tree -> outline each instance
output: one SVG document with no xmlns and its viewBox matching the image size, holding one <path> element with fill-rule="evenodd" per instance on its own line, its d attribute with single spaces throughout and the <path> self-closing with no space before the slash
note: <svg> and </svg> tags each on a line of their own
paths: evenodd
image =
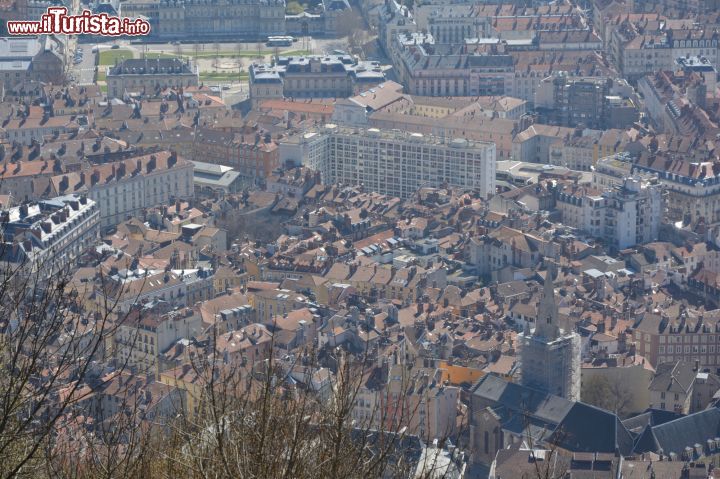
<svg viewBox="0 0 720 479">
<path fill-rule="evenodd" d="M 351 8 L 345 10 L 339 14 L 336 20 L 336 33 L 341 37 L 347 37 L 347 43 L 352 53 L 362 46 L 367 40 L 367 31 L 365 27 L 364 22 L 360 14 Z"/>
<path fill-rule="evenodd" d="M 217 72 L 220 65 L 220 46 L 219 42 L 214 42 L 214 68 L 215 72 Z"/>
<path fill-rule="evenodd" d="M 615 413 L 619 416 L 623 417 L 631 412 L 629 409 L 633 400 L 632 394 L 622 382 L 619 377 L 609 378 L 599 375 L 595 375 L 584 381 L 581 394 L 583 401 L 587 403 Z"/>
<path fill-rule="evenodd" d="M 303 6 L 296 0 L 290 0 L 287 4 L 286 8 L 286 12 L 291 15 L 296 15 L 302 13 L 304 10 Z"/>
<path fill-rule="evenodd" d="M 95 366 L 98 361 L 106 361 L 106 342 L 113 337 L 119 317 L 115 312 L 115 305 L 103 300 L 89 307 L 88 293 L 72 285 L 68 265 L 61 263 L 50 253 L 45 259 L 17 261 L 19 244 L 5 242 L 0 248 L 0 319 L 0 458 L 0 477 L 40 476 L 47 467 L 47 456 L 58 444 L 59 430 L 65 427 L 67 416 L 90 393 L 82 387 L 88 379 L 96 375 Z M 119 371 L 123 369 L 123 364 L 115 364 Z"/>
<path fill-rule="evenodd" d="M 411 383 L 403 376 L 397 397 L 387 394 L 373 406 L 369 418 L 360 421 L 353 414 L 363 379 L 376 362 L 370 360 L 369 352 L 327 347 L 319 351 L 312 342 L 288 355 L 276 349 L 274 333 L 265 357 L 253 363 L 243 357 L 227 358 L 218 328 L 212 325 L 202 341 L 195 342 L 186 362 L 162 374 L 163 381 L 156 381 L 150 373 L 137 370 L 137 365 L 153 355 L 142 339 L 147 312 L 136 296 L 129 313 L 119 311 L 118 289 L 123 285 L 103 276 L 101 267 L 93 287 L 74 280 L 70 266 L 51 257 L 45 261 L 13 263 L 6 260 L 0 283 L 0 453 L 0 477 L 147 478 L 184 477 L 337 478 L 408 477 L 412 471 L 419 472 L 413 477 L 442 477 L 446 463 L 437 459 L 443 448 L 432 449 L 418 462 L 421 442 L 406 430 L 417 414 L 416 406 L 406 407 L 405 394 Z M 310 379 L 329 370 L 327 387 L 321 395 L 308 380 L 303 384 L 291 378 L 291 372 Z M 17 244 L 9 243 L 1 258 L 15 258 Z M 392 400 L 403 406 L 385 407 Z"/>
</svg>

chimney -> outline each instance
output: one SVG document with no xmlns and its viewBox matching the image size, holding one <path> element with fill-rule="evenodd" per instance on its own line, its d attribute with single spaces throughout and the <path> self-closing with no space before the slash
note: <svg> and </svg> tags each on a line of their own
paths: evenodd
<svg viewBox="0 0 720 479">
<path fill-rule="evenodd" d="M 177 155 L 175 151 L 171 151 L 170 155 L 168 158 L 167 165 L 168 163 L 168 168 L 172 168 L 177 162 Z"/>
<path fill-rule="evenodd" d="M 19 206 L 20 218 L 24 218 L 28 216 L 28 206 L 27 204 L 23 204 Z"/>
<path fill-rule="evenodd" d="M 99 170 L 96 169 L 92 172 L 91 177 L 91 186 L 93 186 L 99 182 L 100 178 L 100 174 Z"/>
<path fill-rule="evenodd" d="M 157 159 L 155 155 L 150 155 L 150 158 L 147 164 L 147 169 L 146 167 L 147 173 L 153 172 L 157 165 Z"/>
<path fill-rule="evenodd" d="M 84 171 L 80 173 L 79 178 L 80 176 L 80 180 L 79 184 L 81 185 L 84 185 L 86 181 L 86 176 Z"/>
</svg>

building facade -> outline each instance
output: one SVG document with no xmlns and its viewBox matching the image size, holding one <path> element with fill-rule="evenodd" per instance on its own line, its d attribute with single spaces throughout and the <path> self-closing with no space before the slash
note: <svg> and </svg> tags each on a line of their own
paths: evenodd
<svg viewBox="0 0 720 479">
<path fill-rule="evenodd" d="M 561 212 L 563 223 L 598 238 L 604 239 L 609 247 L 619 250 L 657 240 L 660 227 L 663 206 L 662 187 L 657 180 L 635 176 L 624 178 L 622 185 L 611 186 L 601 192 L 593 189 L 577 188 L 558 190 L 556 208 Z"/>
<path fill-rule="evenodd" d="M 700 370 L 708 370 L 712 372 L 720 372 L 720 324 L 716 315 L 708 315 L 704 317 L 691 317 L 682 310 L 677 318 L 671 318 L 667 313 L 657 310 L 644 313 L 636 320 L 632 335 L 637 352 L 649 361 L 655 368 L 661 363 L 683 361 L 698 366 Z"/>
<path fill-rule="evenodd" d="M 271 35 L 281 35 L 285 33 L 285 0 L 223 0 L 211 3 L 198 0 L 142 0 L 121 3 L 121 14 L 130 18 L 142 16 L 148 18 L 152 26 L 152 35 L 164 39 L 203 38 L 264 39 Z"/>
<path fill-rule="evenodd" d="M 85 194 L 97 203 L 100 211 L 101 227 L 106 229 L 124 221 L 129 217 L 142 217 L 142 209 L 168 203 L 172 200 L 192 198 L 194 194 L 193 175 L 193 164 L 171 152 L 161 151 L 156 153 L 140 156 L 117 162 L 98 165 L 90 169 L 51 177 L 51 190 L 60 194 Z"/>
<path fill-rule="evenodd" d="M 285 157 L 281 162 L 300 163 L 321 173 L 324 183 L 341 183 L 364 186 L 372 191 L 404 198 L 411 196 L 423 185 L 439 186 L 445 183 L 458 188 L 476 189 L 484 198 L 494 193 L 496 163 L 494 143 L 472 142 L 462 139 L 447 140 L 415 133 L 388 132 L 373 128 L 366 130 L 344 128 L 329 124 L 319 131 L 307 133 L 297 138 L 283 149 Z"/>
<path fill-rule="evenodd" d="M 108 69 L 106 78 L 109 97 L 122 98 L 126 92 L 153 92 L 157 89 L 174 88 L 181 88 L 199 85 L 199 77 L 197 69 L 188 62 L 184 62 L 177 58 L 157 58 L 155 59 L 127 59 Z"/>
<path fill-rule="evenodd" d="M 266 100 L 288 98 L 345 98 L 367 90 L 384 82 L 385 76 L 378 62 L 359 61 L 348 55 L 331 55 L 323 56 L 277 57 L 272 64 L 253 64 L 250 68 L 250 98 L 254 107 Z"/>
<path fill-rule="evenodd" d="M 614 128 L 625 128 L 638 119 L 638 109 L 630 98 L 633 92 L 632 88 L 624 81 L 610 78 L 594 77 L 585 78 L 568 76 L 566 72 L 559 72 L 543 80 L 538 87 L 535 94 L 535 105 L 538 109 L 544 122 L 570 127 L 581 127 L 597 129 Z"/>
<path fill-rule="evenodd" d="M 134 310 L 129 313 L 127 318 L 120 324 L 114 335 L 114 354 L 117 361 L 121 364 L 125 364 L 134 371 L 138 373 L 156 376 L 161 372 L 159 356 L 179 339 L 190 338 L 201 333 L 203 325 L 201 315 L 189 308 L 184 308 L 164 313 L 153 311 L 142 311 Z"/>
<path fill-rule="evenodd" d="M 690 161 L 690 159 L 675 159 L 665 155 L 642 156 L 633 167 L 637 171 L 654 173 L 667 190 L 667 217 L 674 222 L 680 222 L 685 225 L 694 225 L 701 221 L 705 223 L 708 231 L 715 229 L 720 225 L 720 170 L 715 162 L 709 161 Z"/>
<path fill-rule="evenodd" d="M 99 236 L 100 213 L 97 203 L 85 196 L 67 195 L 35 203 L 25 203 L 17 207 L 0 212 L 2 219 L 3 249 L 2 258 L 4 262 L 21 265 L 33 272 L 41 272 L 52 275 L 72 265 L 87 248 L 94 246 Z"/>
<path fill-rule="evenodd" d="M 50 34 L 39 37 L 0 37 L 0 79 L 7 90 L 19 85 L 32 81 L 60 84 L 64 81 L 64 68 L 66 60 L 65 45 Z"/>
</svg>

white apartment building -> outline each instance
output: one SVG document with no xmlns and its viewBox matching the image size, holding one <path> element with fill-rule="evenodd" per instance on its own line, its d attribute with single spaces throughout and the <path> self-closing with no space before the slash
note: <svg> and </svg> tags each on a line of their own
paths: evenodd
<svg viewBox="0 0 720 479">
<path fill-rule="evenodd" d="M 175 199 L 183 199 L 192 198 L 194 194 L 193 173 L 194 168 L 192 163 L 168 151 L 162 151 L 131 158 L 122 161 L 93 166 L 91 169 L 54 176 L 51 180 L 51 189 L 58 194 L 79 193 L 85 194 L 99 204 L 101 220 L 101 228 L 105 229 L 124 221 L 129 217 L 140 217 L 143 209 L 167 203 Z"/>
<path fill-rule="evenodd" d="M 16 264 L 24 264 L 32 272 L 43 271 L 51 275 L 71 264 L 88 248 L 94 245 L 99 236 L 99 209 L 97 203 L 84 196 L 69 195 L 33 204 L 25 204 L 0 212 L 3 242 L 2 253 L 3 261 Z"/>
<path fill-rule="evenodd" d="M 494 143 L 484 142 L 471 142 L 464 139 L 448 139 L 420 134 L 397 131 L 384 131 L 374 128 L 365 130 L 339 127 L 329 123 L 323 129 L 288 139 L 281 149 L 281 162 L 288 161 L 302 164 L 321 173 L 324 183 L 341 183 L 353 185 L 362 185 L 369 190 L 406 199 L 423 186 L 439 186 L 445 183 L 453 187 L 475 189 L 484 197 L 488 197 L 495 192 L 496 148 Z"/>
<path fill-rule="evenodd" d="M 667 215 L 671 221 L 686 224 L 696 225 L 701 220 L 707 225 L 708 231 L 720 225 L 720 171 L 715 163 L 707 159 L 695 158 L 676 159 L 663 155 L 655 155 L 642 158 L 632 167 L 636 170 L 657 174 L 660 182 L 665 185 L 668 192 Z"/>
<path fill-rule="evenodd" d="M 114 354 L 118 361 L 139 372 L 156 375 L 159 371 L 159 356 L 180 339 L 189 339 L 202 333 L 203 328 L 202 317 L 190 308 L 180 308 L 161 314 L 151 310 L 147 311 L 133 310 L 116 331 L 114 336 L 115 348 Z"/>
<path fill-rule="evenodd" d="M 616 185 L 599 194 L 595 190 L 558 191 L 556 206 L 561 213 L 563 223 L 581 230 L 591 236 L 604 239 L 609 247 L 619 250 L 640 244 L 657 240 L 662 216 L 663 201 L 662 196 L 662 187 L 655 178 L 645 178 L 638 176 L 624 178 L 622 185 Z"/>
</svg>

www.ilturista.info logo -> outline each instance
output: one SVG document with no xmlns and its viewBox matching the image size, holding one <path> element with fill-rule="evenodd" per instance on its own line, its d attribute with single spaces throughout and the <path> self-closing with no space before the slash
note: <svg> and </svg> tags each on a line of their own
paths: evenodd
<svg viewBox="0 0 720 479">
<path fill-rule="evenodd" d="M 151 28 L 149 23 L 142 19 L 134 19 L 110 16 L 106 13 L 94 14 L 88 10 L 84 10 L 80 15 L 69 15 L 66 7 L 49 7 L 46 14 L 42 15 L 40 21 L 7 21 L 7 30 L 10 35 L 66 34 L 70 35 L 85 34 L 108 36 L 117 36 L 128 35 L 133 36 L 148 35 Z"/>
</svg>

